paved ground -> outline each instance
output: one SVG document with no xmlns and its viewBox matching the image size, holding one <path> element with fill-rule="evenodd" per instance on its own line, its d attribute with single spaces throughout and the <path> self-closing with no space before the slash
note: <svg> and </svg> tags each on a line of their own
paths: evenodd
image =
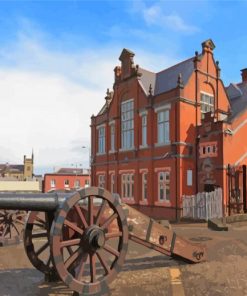
<svg viewBox="0 0 247 296">
<path fill-rule="evenodd" d="M 238 296 L 247 295 L 247 224 L 245 223 L 232 226 L 228 232 L 216 232 L 208 230 L 205 224 L 195 224 L 173 225 L 173 229 L 179 234 L 195 242 L 202 242 L 208 246 L 208 261 L 204 263 L 194 265 L 176 261 L 158 253 L 130 242 L 128 256 L 123 270 L 115 281 L 110 286 L 111 295 L 116 296 L 121 295 L 136 296 L 141 295 L 166 296 L 199 296 L 203 295 L 216 296 L 230 295 Z M 0 296 L 65 296 L 72 295 L 72 292 L 61 283 L 53 284 L 48 284 L 44 283 L 42 274 L 34 269 L 28 261 L 21 245 L 0 248 Z"/>
</svg>

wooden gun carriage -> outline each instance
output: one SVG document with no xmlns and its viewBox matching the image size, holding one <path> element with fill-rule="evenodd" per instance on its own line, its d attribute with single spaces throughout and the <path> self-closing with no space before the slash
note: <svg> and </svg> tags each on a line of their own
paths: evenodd
<svg viewBox="0 0 247 296">
<path fill-rule="evenodd" d="M 76 295 L 103 295 L 107 293 L 109 283 L 116 277 L 124 262 L 128 247 L 128 239 L 169 256 L 179 257 L 187 261 L 195 263 L 204 261 L 206 257 L 205 247 L 199 244 L 194 244 L 176 235 L 176 233 L 160 224 L 126 204 L 121 204 L 116 196 L 101 188 L 89 187 L 69 194 L 55 193 L 32 194 L 0 193 L 0 208 L 4 210 L 0 212 L 0 226 L 5 218 L 5 224 L 17 228 L 13 223 L 22 221 L 15 211 L 20 210 L 29 212 L 25 222 L 24 236 L 23 240 L 26 253 L 33 266 L 45 274 L 46 279 L 53 279 L 58 277 L 74 291 Z"/>
</svg>

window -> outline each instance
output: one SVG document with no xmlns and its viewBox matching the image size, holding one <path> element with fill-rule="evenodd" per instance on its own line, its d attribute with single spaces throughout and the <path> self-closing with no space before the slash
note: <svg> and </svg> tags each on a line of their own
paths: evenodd
<svg viewBox="0 0 247 296">
<path fill-rule="evenodd" d="M 74 187 L 76 188 L 80 188 L 80 180 L 75 180 Z"/>
<path fill-rule="evenodd" d="M 122 149 L 130 149 L 134 147 L 134 102 L 133 100 L 129 100 L 121 103 L 121 141 Z"/>
<path fill-rule="evenodd" d="M 105 127 L 100 127 L 98 130 L 98 153 L 105 153 Z"/>
<path fill-rule="evenodd" d="M 158 175 L 158 187 L 159 197 L 159 201 L 169 201 L 170 199 L 170 173 L 168 172 L 159 172 Z"/>
<path fill-rule="evenodd" d="M 114 187 L 115 183 L 115 174 L 111 174 L 111 193 L 114 193 L 115 189 Z"/>
<path fill-rule="evenodd" d="M 98 175 L 98 187 L 105 188 L 105 175 Z"/>
<path fill-rule="evenodd" d="M 193 180 L 192 182 L 193 179 L 192 170 L 187 170 L 187 186 L 192 186 Z"/>
<path fill-rule="evenodd" d="M 158 121 L 158 143 L 168 143 L 169 141 L 170 136 L 169 125 L 169 110 L 162 110 L 164 111 L 160 111 L 157 113 Z"/>
<path fill-rule="evenodd" d="M 52 188 L 56 187 L 56 180 L 55 179 L 51 179 L 50 184 L 50 185 Z"/>
<path fill-rule="evenodd" d="M 133 198 L 134 196 L 134 174 L 122 174 L 122 197 L 125 198 Z"/>
<path fill-rule="evenodd" d="M 86 179 L 85 182 L 85 187 L 88 187 L 90 184 L 89 179 Z"/>
<path fill-rule="evenodd" d="M 111 149 L 109 150 L 114 151 L 115 151 L 115 125 L 113 124 L 110 125 L 111 140 Z"/>
<path fill-rule="evenodd" d="M 147 144 L 147 115 L 143 115 L 142 118 L 142 146 L 146 146 Z"/>
<path fill-rule="evenodd" d="M 206 113 L 211 111 L 213 114 L 214 110 L 214 97 L 211 95 L 203 93 L 201 93 L 201 114 L 202 120 L 205 116 L 205 112 Z"/>
<path fill-rule="evenodd" d="M 142 198 L 143 200 L 147 200 L 147 174 L 146 172 L 142 174 Z"/>
<path fill-rule="evenodd" d="M 64 182 L 64 186 L 66 187 L 69 187 L 69 180 L 67 178 Z"/>
</svg>

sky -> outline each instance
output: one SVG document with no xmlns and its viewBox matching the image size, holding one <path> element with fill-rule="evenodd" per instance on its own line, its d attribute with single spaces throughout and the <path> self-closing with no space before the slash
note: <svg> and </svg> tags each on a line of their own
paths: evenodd
<svg viewBox="0 0 247 296">
<path fill-rule="evenodd" d="M 90 117 L 97 114 L 103 105 L 107 88 L 113 89 L 113 68 L 120 63 L 118 59 L 123 48 L 127 48 L 135 52 L 135 63 L 151 71 L 157 72 L 194 55 L 195 51 L 201 51 L 201 43 L 211 37 L 216 46 L 214 53 L 215 59 L 220 61 L 221 76 L 226 86 L 231 82 L 240 82 L 240 69 L 247 67 L 247 40 L 246 19 L 247 1 L 200 0 L 192 1 L 185 0 L 161 1 L 118 1 L 75 1 L 22 1 L 0 1 L 0 163 L 22 163 L 24 155 L 30 156 L 34 150 L 35 174 L 52 172 L 59 167 L 88 167 L 90 148 Z"/>
</svg>

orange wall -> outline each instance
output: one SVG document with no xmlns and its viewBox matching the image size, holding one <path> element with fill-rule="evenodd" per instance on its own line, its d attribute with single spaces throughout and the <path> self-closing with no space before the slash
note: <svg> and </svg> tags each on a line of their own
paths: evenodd
<svg viewBox="0 0 247 296">
<path fill-rule="evenodd" d="M 80 187 L 85 187 L 87 181 L 88 185 L 90 183 L 90 179 L 89 175 L 76 175 L 78 176 L 72 175 L 67 175 L 49 174 L 45 174 L 44 179 L 44 192 L 47 192 L 52 189 L 57 190 L 62 190 L 70 188 L 74 188 L 75 184 L 75 181 L 78 180 L 80 181 Z M 55 180 L 56 184 L 56 187 L 54 188 L 51 187 L 51 180 Z M 69 180 L 69 185 L 70 186 L 66 187 L 64 185 L 65 180 Z"/>
</svg>

